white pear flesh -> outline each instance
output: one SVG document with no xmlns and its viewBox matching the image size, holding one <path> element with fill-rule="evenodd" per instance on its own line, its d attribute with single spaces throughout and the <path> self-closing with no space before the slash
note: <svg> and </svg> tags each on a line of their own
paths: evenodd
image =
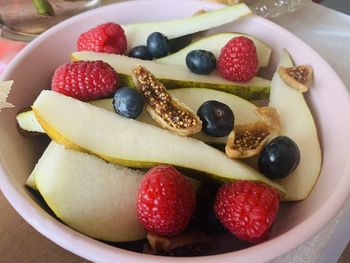
<svg viewBox="0 0 350 263">
<path fill-rule="evenodd" d="M 229 159 L 225 154 L 202 142 L 192 138 L 180 136 L 163 129 L 131 119 L 124 118 L 116 114 L 55 92 L 46 90 L 41 92 L 32 107 L 38 121 L 51 139 L 69 148 L 92 153 L 109 162 L 134 167 L 148 168 L 158 164 L 171 164 L 177 167 L 189 169 L 186 175 L 191 177 L 195 175 L 208 176 L 212 179 L 223 181 L 238 180 L 251 180 L 263 182 L 283 192 L 283 188 L 262 175 L 254 169 L 239 161 Z"/>
<path fill-rule="evenodd" d="M 38 188 L 37 188 L 34 176 L 34 173 L 32 172 L 29 177 L 28 177 L 26 182 L 25 184 L 29 187 L 35 190 L 38 190 Z M 42 155 L 41 159 L 43 157 Z"/>
<path fill-rule="evenodd" d="M 133 47 L 140 45 L 146 45 L 147 36 L 154 32 L 160 32 L 165 35 L 169 39 L 171 39 L 217 27 L 234 21 L 244 16 L 251 14 L 251 11 L 247 5 L 243 4 L 239 4 L 237 5 L 223 8 L 197 15 L 178 19 L 163 21 L 132 24 L 122 26 L 128 41 L 128 47 L 129 51 Z"/>
<path fill-rule="evenodd" d="M 169 93 L 197 113 L 198 108 L 205 102 L 211 100 L 215 100 L 223 103 L 230 107 L 235 116 L 235 124 L 239 125 L 240 124 L 252 123 L 258 120 L 257 115 L 253 113 L 257 108 L 254 104 L 237 96 L 214 90 L 198 88 L 184 88 L 180 89 L 169 90 Z M 16 117 L 18 123 L 21 129 L 31 132 L 45 133 L 44 131 L 35 117 L 34 112 L 30 110 L 25 112 L 19 113 Z M 227 136 L 221 137 L 216 137 L 208 136 L 201 132 L 190 136 L 209 144 L 226 144 Z M 112 99 L 99 99 L 101 100 L 90 101 L 89 103 L 98 107 L 114 112 L 112 103 Z M 136 120 L 156 126 L 158 125 L 145 110 Z"/>
<path fill-rule="evenodd" d="M 231 33 L 219 33 L 208 36 L 202 38 L 190 44 L 186 47 L 174 53 L 169 55 L 162 58 L 156 59 L 157 62 L 166 64 L 179 65 L 186 66 L 186 57 L 189 52 L 193 50 L 204 50 L 212 52 L 217 60 L 222 49 L 232 38 L 243 36 L 248 38 L 252 40 L 256 48 L 259 63 L 259 67 L 264 67 L 268 66 L 270 58 L 271 52 L 271 48 L 267 45 L 259 40 L 251 36 L 245 34 Z"/>
<path fill-rule="evenodd" d="M 36 119 L 34 114 L 32 110 L 27 110 L 29 111 L 22 112 L 16 115 L 16 119 L 18 124 L 21 129 L 28 132 L 43 133 L 45 132 L 40 125 Z"/>
<path fill-rule="evenodd" d="M 276 72 L 272 81 L 269 106 L 275 107 L 280 115 L 281 127 L 281 135 L 290 137 L 298 145 L 300 152 L 300 163 L 294 172 L 286 177 L 276 181 L 280 184 L 283 185 L 287 193 L 283 198 L 286 201 L 294 201 L 306 199 L 316 183 L 320 173 L 322 161 L 321 151 L 315 123 L 313 117 L 302 93 L 286 85 L 280 77 L 278 72 Z M 279 66 L 288 67 L 294 66 L 290 56 L 285 50 L 280 61 Z"/>
<path fill-rule="evenodd" d="M 139 184 L 143 177 L 143 173 L 123 167 L 106 163 L 105 161 L 89 154 L 67 149 L 64 146 L 51 142 L 42 157 L 37 164 L 33 172 L 36 184 L 45 201 L 58 217 L 66 224 L 79 232 L 94 238 L 107 241 L 122 242 L 139 240 L 145 238 L 145 231 L 142 225 L 138 221 L 136 210 L 136 197 Z"/>
</svg>

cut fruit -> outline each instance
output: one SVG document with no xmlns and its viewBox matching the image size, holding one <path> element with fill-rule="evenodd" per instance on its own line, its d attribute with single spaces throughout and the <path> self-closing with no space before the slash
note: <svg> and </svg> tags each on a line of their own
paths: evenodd
<svg viewBox="0 0 350 263">
<path fill-rule="evenodd" d="M 34 169 L 28 178 L 26 182 L 26 185 L 34 190 L 39 191 L 36 184 L 35 179 L 35 177 L 36 169 Z M 195 192 L 201 191 L 200 190 L 202 186 L 202 181 L 189 177 L 186 176 L 190 181 Z M 57 145 L 56 143 L 52 141 L 49 145 L 46 151 L 45 151 L 40 159 L 40 162 L 44 162 L 45 158 L 51 154 L 52 150 L 48 150 L 51 148 L 53 148 L 55 147 L 50 145 L 54 144 Z"/>
<path fill-rule="evenodd" d="M 142 93 L 147 104 L 146 109 L 155 122 L 161 127 L 169 130 L 177 134 L 185 136 L 199 132 L 202 128 L 202 122 L 193 110 L 177 99 L 172 96 L 166 89 L 163 84 L 158 81 L 154 75 L 145 68 L 139 65 L 133 71 L 132 75 L 134 83 L 139 92 Z"/>
<path fill-rule="evenodd" d="M 145 238 L 145 231 L 142 225 L 138 221 L 135 206 L 138 187 L 143 176 L 142 172 L 115 165 L 109 164 L 102 160 L 86 153 L 65 149 L 64 146 L 51 142 L 44 154 L 37 164 L 33 172 L 36 184 L 43 198 L 59 219 L 77 231 L 94 238 L 107 241 L 122 242 L 139 240 Z"/>
<path fill-rule="evenodd" d="M 289 87 L 293 88 L 298 91 L 303 92 L 307 92 L 312 83 L 313 79 L 313 70 L 311 66 L 307 65 L 299 65 L 292 67 L 286 68 L 282 66 L 279 67 L 278 72 L 280 76 L 280 77 Z"/>
<path fill-rule="evenodd" d="M 239 125 L 235 126 L 234 130 L 230 133 L 226 144 L 225 151 L 228 157 L 233 158 L 246 158 L 251 157 L 258 154 L 266 143 L 269 138 L 270 133 L 269 131 L 269 127 L 262 122 L 260 121 L 254 123 Z"/>
<path fill-rule="evenodd" d="M 165 64 L 179 65 L 186 66 L 185 62 L 187 54 L 191 51 L 200 49 L 210 51 L 218 58 L 222 47 L 230 40 L 235 37 L 241 36 L 245 36 L 253 41 L 256 47 L 258 58 L 259 63 L 259 67 L 265 67 L 268 65 L 271 53 L 271 48 L 264 43 L 260 41 L 255 38 L 248 35 L 235 33 L 220 33 L 208 36 L 207 36 L 193 43 L 182 49 L 177 52 L 165 57 L 156 60 L 157 62 Z"/>
<path fill-rule="evenodd" d="M 274 132 L 274 134 L 278 134 L 280 132 L 281 128 L 280 120 L 280 116 L 277 110 L 273 107 L 265 106 L 256 109 L 254 112 L 259 118 L 259 122 L 260 121 L 269 127 L 270 132 Z"/>
<path fill-rule="evenodd" d="M 322 160 L 320 146 L 317 133 L 316 126 L 311 113 L 302 93 L 293 89 L 284 83 L 277 71 L 273 78 L 272 83 L 269 106 L 275 107 L 280 116 L 281 128 L 281 135 L 290 137 L 299 147 L 301 159 L 299 165 L 293 173 L 286 177 L 277 181 L 287 189 L 287 194 L 283 198 L 288 201 L 304 200 L 312 190 L 317 180 L 320 173 Z M 284 50 L 279 66 L 287 67 L 292 67 L 293 63 L 289 54 Z"/>
<path fill-rule="evenodd" d="M 36 119 L 34 114 L 32 110 L 28 109 L 28 110 L 21 112 L 20 113 L 16 115 L 16 119 L 19 126 L 23 131 L 28 132 L 32 134 L 39 133 L 43 133 L 45 132 L 40 125 Z"/>
<path fill-rule="evenodd" d="M 169 91 L 173 96 L 188 106 L 195 112 L 197 112 L 200 106 L 205 102 L 211 100 L 215 100 L 225 104 L 232 110 L 235 116 L 235 125 L 245 124 L 257 121 L 259 119 L 257 115 L 254 114 L 254 112 L 257 108 L 255 105 L 248 101 L 236 96 L 222 92 L 214 90 L 207 89 L 189 88 L 183 88 L 181 89 L 176 89 Z M 215 137 L 209 136 L 203 133 L 204 132 L 200 132 L 191 136 L 208 144 L 219 145 L 225 145 L 227 141 L 228 136 L 222 137 Z"/>
<path fill-rule="evenodd" d="M 35 182 L 34 174 L 33 171 L 27 179 L 26 183 L 26 187 L 27 186 L 33 189 L 33 190 L 37 190 L 38 192 L 38 189 Z M 40 157 L 43 158 L 43 157 L 44 156 Z"/>
<path fill-rule="evenodd" d="M 253 123 L 249 123 L 241 125 L 236 125 L 229 135 L 225 149 L 226 154 L 231 158 L 246 158 L 251 157 L 260 153 L 263 147 L 270 138 L 271 137 L 277 135 L 280 131 L 280 122 L 279 115 L 275 108 L 271 107 L 260 107 L 253 111 L 259 118 L 259 120 Z"/>
<path fill-rule="evenodd" d="M 195 113 L 204 102 L 211 100 L 216 100 L 229 106 L 235 115 L 235 122 L 237 125 L 256 122 L 259 118 L 252 112 L 255 112 L 257 108 L 254 104 L 237 96 L 214 90 L 198 88 L 184 88 L 180 89 L 169 90 L 169 93 L 192 109 Z M 38 133 L 45 133 L 36 119 L 33 111 L 27 111 L 17 115 L 17 121 L 22 130 Z M 201 132 L 190 136 L 209 144 L 225 145 L 227 140 L 227 136 L 223 137 L 216 137 L 208 136 Z M 98 107 L 114 112 L 112 104 L 112 99 L 100 99 L 102 100 L 90 101 L 89 103 Z M 137 120 L 139 121 L 157 126 L 157 125 L 147 112 L 143 112 Z"/>
<path fill-rule="evenodd" d="M 204 143 L 194 139 L 177 135 L 165 130 L 131 119 L 124 118 L 113 113 L 94 106 L 48 90 L 41 92 L 32 107 L 36 117 L 43 128 L 50 137 L 57 142 L 62 144 L 69 148 L 92 153 L 109 162 L 134 167 L 146 168 L 159 164 L 169 164 L 189 170 L 186 175 L 191 177 L 195 175 L 221 181 L 240 180 L 249 180 L 260 181 L 270 185 L 283 192 L 283 188 L 268 179 L 252 168 L 238 161 L 229 159 L 225 154 L 211 147 Z"/>
<path fill-rule="evenodd" d="M 72 60 L 76 61 L 83 60 L 88 61 L 101 60 L 109 64 L 118 72 L 120 79 L 120 85 L 135 87 L 131 75 L 133 70 L 137 65 L 141 65 L 146 68 L 155 75 L 157 79 L 165 85 L 167 89 L 188 87 L 199 88 L 207 88 L 227 92 L 249 100 L 268 99 L 271 81 L 259 77 L 255 77 L 250 81 L 242 83 L 225 80 L 215 72 L 214 72 L 209 75 L 200 75 L 192 73 L 184 66 L 163 64 L 152 61 L 147 61 L 120 55 L 85 51 L 83 52 L 76 52 L 72 53 Z"/>
<path fill-rule="evenodd" d="M 244 4 L 240 4 L 235 6 L 222 8 L 216 10 L 178 19 L 156 22 L 150 22 L 134 24 L 124 25 L 122 26 L 125 32 L 128 42 L 128 51 L 133 47 L 146 44 L 147 37 L 154 32 L 160 32 L 165 35 L 169 39 L 171 39 L 214 28 L 234 21 L 244 16 L 251 14 L 251 10 Z"/>
</svg>

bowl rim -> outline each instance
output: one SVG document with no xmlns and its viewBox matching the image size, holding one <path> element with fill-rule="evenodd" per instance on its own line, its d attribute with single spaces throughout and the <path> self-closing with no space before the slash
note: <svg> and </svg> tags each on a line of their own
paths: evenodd
<svg viewBox="0 0 350 263">
<path fill-rule="evenodd" d="M 10 203 L 21 216 L 26 221 L 31 225 L 39 232 L 63 248 L 87 259 L 98 262 L 110 262 L 113 260 L 122 260 L 122 262 L 134 262 L 142 259 L 142 262 L 177 262 L 179 259 L 175 257 L 161 257 L 141 254 L 114 247 L 91 238 L 77 232 L 48 215 L 44 215 L 41 207 L 35 202 L 28 197 L 23 187 L 21 188 L 6 175 L 6 167 L 0 165 L 0 187 L 4 195 Z M 273 259 L 293 249 L 302 244 L 312 237 L 335 216 L 350 196 L 350 177 L 342 176 L 337 185 L 339 191 L 334 191 L 327 201 L 316 211 L 305 220 L 286 232 L 261 244 L 237 251 L 218 255 L 197 257 L 181 258 L 182 262 L 225 262 L 228 260 L 235 260 L 238 262 L 247 262 Z M 163 0 L 135 0 L 133 1 L 120 2 L 111 5 L 88 11 L 68 19 L 53 27 L 28 44 L 13 60 L 6 70 L 0 75 L 0 80 L 5 80 L 6 78 L 21 60 L 39 43 L 45 40 L 47 36 L 53 35 L 58 30 L 78 21 L 82 18 L 96 15 L 103 12 L 111 7 L 139 5 L 146 1 L 154 4 L 164 4 Z M 318 57 L 324 62 L 327 67 L 327 72 L 332 75 L 339 89 L 348 100 L 347 106 L 350 106 L 350 99 L 349 94 L 345 86 L 335 72 L 321 56 L 305 43 L 293 34 L 282 27 L 270 21 L 258 16 L 253 16 L 250 18 L 267 27 L 272 27 L 286 35 L 293 41 L 301 42 L 313 55 Z M 204 7 L 215 9 L 224 6 L 219 4 L 201 2 Z M 343 173 L 350 174 L 350 155 L 347 163 L 343 169 Z M 168 0 L 167 2 L 174 4 L 178 3 L 178 0 Z M 0 159 L 3 164 L 3 153 L 0 151 Z M 261 256 L 263 253 L 265 258 L 256 257 L 256 253 Z M 197 1 L 185 1 L 190 4 Z M 289 242 L 280 242 L 284 239 Z"/>
</svg>

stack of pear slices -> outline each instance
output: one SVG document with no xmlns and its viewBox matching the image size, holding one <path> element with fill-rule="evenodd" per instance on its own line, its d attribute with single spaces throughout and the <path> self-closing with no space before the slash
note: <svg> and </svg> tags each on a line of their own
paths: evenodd
<svg viewBox="0 0 350 263">
<path fill-rule="evenodd" d="M 119 242 L 130 241 L 145 238 L 145 232 L 137 220 L 135 208 L 135 196 L 142 172 L 124 167 L 145 169 L 158 164 L 170 164 L 182 170 L 188 176 L 213 179 L 220 181 L 241 180 L 252 180 L 265 183 L 285 194 L 284 187 L 270 180 L 251 167 L 237 160 L 231 160 L 223 153 L 207 144 L 225 144 L 226 138 L 214 139 L 200 133 L 193 138 L 179 136 L 156 126 L 148 116 L 144 114 L 137 120 L 126 119 L 111 112 L 112 106 L 111 100 L 103 100 L 87 103 L 50 91 L 42 91 L 32 106 L 32 110 L 19 114 L 17 120 L 23 129 L 38 132 L 44 132 L 53 140 L 37 164 L 26 184 L 38 190 L 47 203 L 59 218 L 68 225 L 80 232 L 97 239 Z M 251 82 L 243 84 L 231 83 L 221 80 L 217 81 L 217 76 L 199 77 L 189 73 L 184 73 L 183 66 L 176 66 L 177 56 L 172 58 L 157 62 L 143 62 L 139 63 L 154 71 L 155 75 L 171 87 L 192 86 L 193 88 L 173 90 L 172 95 L 196 111 L 203 101 L 215 99 L 229 105 L 236 114 L 236 123 L 248 123 L 256 121 L 256 117 L 253 113 L 256 108 L 252 103 L 230 94 L 237 94 L 247 99 L 265 98 L 269 93 L 270 81 L 256 78 Z M 131 69 L 138 63 L 128 57 L 88 52 L 79 52 L 72 55 L 73 60 L 104 60 L 116 68 L 125 84 L 130 84 Z M 287 192 L 288 200 L 299 200 L 306 197 L 311 188 L 302 184 L 293 187 Z M 237 6 L 225 8 L 225 12 L 214 11 L 204 14 L 229 15 L 239 18 L 249 13 L 242 4 Z M 187 26 L 169 27 L 174 31 L 189 27 L 187 23 L 193 23 L 193 28 L 204 30 L 213 26 L 209 24 L 207 28 L 197 25 L 203 21 L 194 17 L 192 21 L 186 20 Z M 288 195 L 295 187 L 306 189 L 297 191 L 304 194 Z M 319 173 L 318 169 L 317 175 L 309 174 L 310 182 L 315 182 Z M 157 30 L 160 23 L 153 23 L 150 28 L 152 32 Z M 269 57 L 271 49 L 267 48 L 260 55 Z M 305 120 L 316 131 L 312 117 Z M 126 30 L 128 39 L 134 40 L 130 32 L 134 30 Z M 207 17 L 206 22 L 222 20 Z M 297 174 L 304 174 L 302 165 Z M 181 26 L 184 22 L 179 20 L 174 22 Z M 138 27 L 144 30 L 150 23 Z M 170 63 L 176 64 L 169 67 L 166 63 Z M 170 77 L 168 72 L 175 72 Z M 306 156 L 310 149 L 305 149 Z M 279 110 L 277 104 L 273 106 Z M 183 56 L 180 50 L 179 56 Z"/>
</svg>

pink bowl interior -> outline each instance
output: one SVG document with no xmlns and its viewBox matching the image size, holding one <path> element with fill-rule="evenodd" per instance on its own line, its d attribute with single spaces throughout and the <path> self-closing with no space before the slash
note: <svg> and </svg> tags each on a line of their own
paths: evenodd
<svg viewBox="0 0 350 263">
<path fill-rule="evenodd" d="M 269 241 L 246 249 L 220 255 L 204 257 L 179 259 L 148 256 L 114 247 L 82 235 L 69 228 L 54 218 L 42 208 L 24 186 L 26 180 L 43 150 L 45 144 L 42 140 L 23 137 L 17 130 L 15 118 L 18 111 L 31 105 L 41 90 L 49 87 L 51 75 L 57 66 L 69 60 L 71 52 L 75 50 L 75 42 L 80 33 L 98 24 L 109 21 L 113 21 L 123 24 L 135 22 L 162 20 L 188 16 L 200 9 L 213 9 L 221 6 L 197 1 L 159 1 L 144 1 L 126 2 L 94 10 L 72 18 L 53 28 L 28 45 L 15 59 L 2 76 L 6 80 L 11 79 L 16 80 L 8 100 L 16 105 L 16 109 L 4 110 L 0 115 L 0 157 L 1 161 L 0 174 L 0 183 L 1 189 L 10 202 L 23 218 L 44 235 L 63 247 L 92 261 L 107 262 L 115 261 L 130 262 L 141 260 L 145 262 L 183 262 L 187 261 L 198 262 L 225 262 L 229 260 L 237 262 L 257 262 L 269 260 L 288 251 L 304 242 L 315 234 L 334 216 L 349 196 L 350 188 L 350 161 L 348 136 L 350 132 L 350 104 L 348 92 L 336 74 L 320 56 L 300 40 L 282 28 L 262 18 L 253 16 L 222 27 L 216 31 L 232 31 L 248 33 L 269 44 L 273 49 L 271 65 L 264 74 L 271 77 L 283 47 L 289 51 L 297 64 L 311 64 L 315 73 L 315 83 L 307 97 L 317 124 L 323 152 L 323 165 L 320 177 L 310 196 L 302 202 L 284 204 Z"/>
</svg>

